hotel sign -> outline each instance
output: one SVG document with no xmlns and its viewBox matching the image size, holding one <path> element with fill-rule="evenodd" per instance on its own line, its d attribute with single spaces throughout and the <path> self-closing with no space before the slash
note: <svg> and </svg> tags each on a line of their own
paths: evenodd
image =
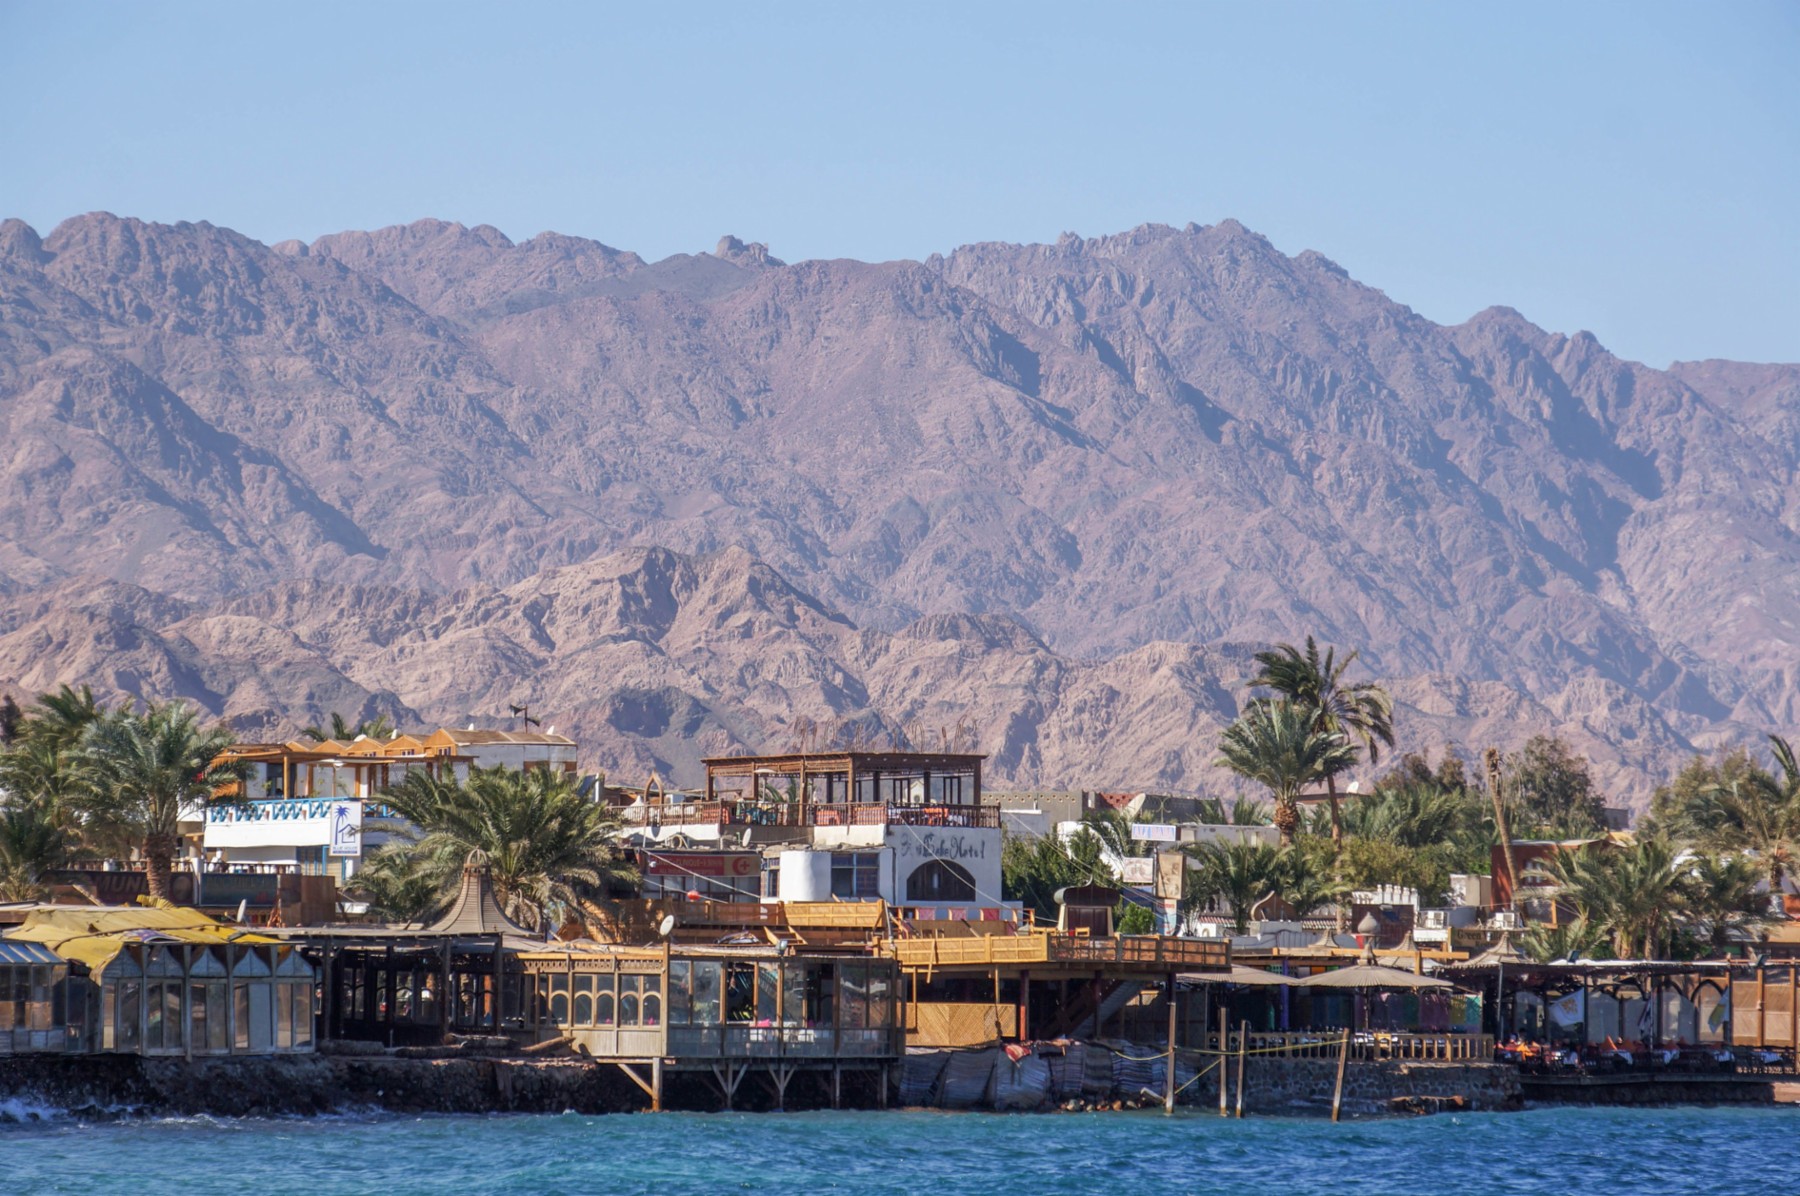
<svg viewBox="0 0 1800 1196">
<path fill-rule="evenodd" d="M 267 800 L 207 808 L 203 843 L 206 848 L 281 846 L 325 846 L 332 856 L 361 856 L 363 803 L 355 799 L 329 798 L 303 798 L 288 800 Z"/>
</svg>

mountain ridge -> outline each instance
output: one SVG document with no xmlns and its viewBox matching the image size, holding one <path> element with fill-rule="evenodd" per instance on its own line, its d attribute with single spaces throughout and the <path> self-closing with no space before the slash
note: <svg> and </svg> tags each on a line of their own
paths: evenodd
<svg viewBox="0 0 1800 1196">
<path fill-rule="evenodd" d="M 0 598 L 14 606 L 90 575 L 148 587 L 220 622 L 170 648 L 160 676 L 201 669 L 210 707 L 270 728 L 313 721 L 327 695 L 416 694 L 424 708 L 498 718 L 498 694 L 325 676 L 300 696 L 204 657 L 234 649 L 293 664 L 306 654 L 231 605 L 312 583 L 377 624 L 378 612 L 341 593 L 387 593 L 402 612 L 489 592 L 493 618 L 565 569 L 640 549 L 691 562 L 733 549 L 837 621 L 796 680 L 793 714 L 816 721 L 891 717 L 855 695 L 888 675 L 846 645 L 862 636 L 977 636 L 995 669 L 1106 670 L 1188 709 L 1186 720 L 1144 710 L 1140 776 L 1166 787 L 1217 788 L 1210 760 L 1175 741 L 1211 732 L 1216 694 L 1157 678 L 1154 645 L 1190 644 L 1206 662 L 1307 633 L 1353 648 L 1420 701 L 1421 736 L 1564 730 L 1593 748 L 1628 801 L 1682 754 L 1800 723 L 1800 367 L 1700 361 L 1660 371 L 1613 357 L 1589 333 L 1547 333 L 1507 307 L 1437 326 L 1310 249 L 1290 258 L 1241 224 L 1154 226 L 1045 245 L 972 244 L 919 262 L 783 261 L 729 236 L 714 253 L 646 260 L 596 241 L 547 233 L 516 243 L 492 228 L 435 221 L 269 246 L 207 224 L 154 225 L 93 213 L 39 236 L 17 220 L 0 224 L 0 432 L 15 446 L 0 477 Z M 1057 693 L 987 710 L 1007 780 L 1054 783 L 1082 757 L 1116 761 Z M 662 710 L 715 720 L 737 748 L 777 735 L 773 706 L 726 710 L 714 669 L 744 673 L 746 662 L 713 654 L 679 677 L 649 671 Z M 673 740 L 612 729 L 594 735 L 602 757 L 672 765 Z M 469 643 L 519 664 L 527 636 Z M 0 654 L 0 681 L 24 685 L 30 662 Z M 596 673 L 593 709 L 625 708 Z M 1055 746 L 1024 752 L 1034 717 Z M 747 616 L 751 637 L 792 633 Z M 565 721 L 612 727 L 576 704 Z"/>
</svg>

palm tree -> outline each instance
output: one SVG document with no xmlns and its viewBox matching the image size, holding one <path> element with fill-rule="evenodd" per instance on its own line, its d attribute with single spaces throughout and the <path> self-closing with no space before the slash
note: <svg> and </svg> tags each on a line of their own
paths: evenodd
<svg viewBox="0 0 1800 1196">
<path fill-rule="evenodd" d="M 66 865 L 73 850 L 74 840 L 66 819 L 53 803 L 43 799 L 15 800 L 0 805 L 0 902 L 21 902 L 42 900 L 48 893 L 47 874 Z"/>
<path fill-rule="evenodd" d="M 234 739 L 224 726 L 202 727 L 197 710 L 183 702 L 154 703 L 140 713 L 127 708 L 108 712 L 86 726 L 75 752 L 81 783 L 71 803 L 93 825 L 125 832 L 142 845 L 150 897 L 168 898 L 170 862 L 179 847 L 179 823 L 185 810 L 210 806 L 238 773 L 216 761 Z"/>
<path fill-rule="evenodd" d="M 59 806 L 66 805 L 79 783 L 73 749 L 59 746 L 54 737 L 25 735 L 8 750 L 0 753 L 0 794 L 19 801 L 46 801 Z"/>
<path fill-rule="evenodd" d="M 1753 930 L 1768 920 L 1767 903 L 1758 892 L 1764 875 L 1757 861 L 1743 855 L 1726 853 L 1717 855 L 1700 854 L 1694 857 L 1684 878 L 1682 897 L 1683 912 L 1694 924 L 1695 931 L 1703 933 L 1715 957 L 1723 955 L 1734 934 Z"/>
<path fill-rule="evenodd" d="M 1667 839 L 1648 836 L 1625 848 L 1590 848 L 1565 852 L 1535 871 L 1551 880 L 1551 897 L 1568 906 L 1609 939 L 1615 957 L 1623 959 L 1650 958 L 1662 948 L 1683 894 L 1685 876 Z"/>
<path fill-rule="evenodd" d="M 77 691 L 64 682 L 56 692 L 40 694 L 21 726 L 21 734 L 29 739 L 46 740 L 58 749 L 67 750 L 76 746 L 86 728 L 105 714 L 105 707 L 95 699 L 90 686 L 84 684 Z"/>
<path fill-rule="evenodd" d="M 1317 854 L 1300 845 L 1283 849 L 1274 882 L 1276 894 L 1289 908 L 1295 918 L 1306 918 L 1324 906 L 1338 906 L 1351 889 L 1323 868 Z"/>
<path fill-rule="evenodd" d="M 1360 654 L 1354 650 L 1339 662 L 1332 647 L 1322 657 L 1313 636 L 1307 636 L 1304 651 L 1284 642 L 1254 656 L 1262 670 L 1246 684 L 1251 688 L 1270 689 L 1307 714 L 1314 731 L 1337 736 L 1347 744 L 1360 744 L 1371 765 L 1378 764 L 1381 746 L 1393 746 L 1392 701 L 1386 690 L 1376 683 L 1346 683 L 1343 676 Z M 1359 757 L 1355 749 L 1319 774 L 1327 786 L 1334 848 L 1341 848 L 1343 837 L 1336 777 L 1356 764 Z"/>
<path fill-rule="evenodd" d="M 482 852 L 486 859 L 498 899 L 513 919 L 537 928 L 563 910 L 582 908 L 611 882 L 631 880 L 636 874 L 623 860 L 615 839 L 621 821 L 615 810 L 578 794 L 566 775 L 546 769 L 513 770 L 502 768 L 473 769 L 464 783 L 414 770 L 383 796 L 392 808 L 416 828 L 404 849 L 424 873 L 435 878 L 442 892 L 455 884 L 471 852 Z"/>
<path fill-rule="evenodd" d="M 1297 799 L 1304 786 L 1320 778 L 1345 769 L 1356 759 L 1356 752 L 1339 733 L 1318 730 L 1313 711 L 1288 701 L 1259 701 L 1251 704 L 1221 735 L 1219 763 L 1242 776 L 1267 786 L 1274 795 L 1274 823 L 1280 832 L 1282 846 L 1291 845 L 1299 822 Z"/>
<path fill-rule="evenodd" d="M 1800 853 L 1800 771 L 1794 770 L 1791 750 L 1782 739 L 1771 737 L 1777 747 L 1777 758 L 1784 770 L 1784 778 L 1779 780 L 1759 770 L 1745 776 L 1705 787 L 1698 802 L 1683 814 L 1699 843 L 1714 850 L 1751 852 L 1763 863 L 1771 900 L 1779 900 L 1783 878 L 1791 872 Z"/>
<path fill-rule="evenodd" d="M 1356 837 L 1384 839 L 1404 847 L 1421 848 L 1444 842 L 1469 829 L 1478 822 L 1467 798 L 1461 793 L 1447 790 L 1430 781 L 1407 781 L 1355 798 L 1345 805 L 1340 826 Z"/>
<path fill-rule="evenodd" d="M 1559 962 L 1585 956 L 1592 958 L 1607 944 L 1607 935 L 1582 917 L 1556 926 L 1536 925 L 1527 930 L 1521 938 L 1521 948 L 1527 956 L 1539 963 Z"/>
<path fill-rule="evenodd" d="M 1218 796 L 1199 800 L 1196 804 L 1197 821 L 1204 824 L 1243 826 L 1269 825 L 1271 821 L 1266 807 L 1263 803 L 1242 797 L 1236 798 L 1228 808 Z"/>
<path fill-rule="evenodd" d="M 405 843 L 388 843 L 373 852 L 349 883 L 350 888 L 368 901 L 371 911 L 392 922 L 422 922 L 442 904 L 445 896 L 443 878 L 421 865 Z"/>
<path fill-rule="evenodd" d="M 1255 904 L 1274 893 L 1281 880 L 1283 860 L 1281 851 L 1264 843 L 1240 842 L 1183 845 L 1182 850 L 1196 858 L 1202 867 L 1188 872 L 1183 899 L 1190 907 L 1203 906 L 1222 899 L 1230 908 L 1235 934 L 1246 934 L 1252 910 Z"/>
<path fill-rule="evenodd" d="M 302 729 L 302 734 L 315 742 L 333 741 L 348 744 L 363 735 L 373 739 L 388 739 L 393 737 L 395 732 L 394 724 L 386 713 L 379 714 L 373 719 L 363 720 L 352 726 L 341 713 L 333 711 L 330 716 L 330 730 L 328 734 L 318 723 Z"/>
</svg>

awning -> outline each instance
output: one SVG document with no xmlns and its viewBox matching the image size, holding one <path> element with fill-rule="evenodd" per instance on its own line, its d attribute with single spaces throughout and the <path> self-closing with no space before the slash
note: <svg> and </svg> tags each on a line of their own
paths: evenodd
<svg viewBox="0 0 1800 1196">
<path fill-rule="evenodd" d="M 122 951 L 128 942 L 193 944 L 210 946 L 231 943 L 270 944 L 278 940 L 217 922 L 195 909 L 167 907 L 67 907 L 40 909 L 29 915 L 23 925 L 9 932 L 6 939 L 15 943 L 36 943 L 48 948 L 64 961 L 81 962 L 96 976 Z"/>
<path fill-rule="evenodd" d="M 0 966 L 12 965 L 19 966 L 65 965 L 65 961 L 47 948 L 37 943 L 0 938 Z"/>
<path fill-rule="evenodd" d="M 1370 964 L 1360 964 L 1318 974 L 1293 982 L 1303 987 L 1361 989 L 1399 989 L 1414 990 L 1455 988 L 1449 981 L 1417 974 L 1399 969 Z"/>
<path fill-rule="evenodd" d="M 1299 985 L 1305 983 L 1303 979 L 1279 974 L 1260 969 L 1234 964 L 1227 974 L 1201 973 L 1180 974 L 1176 979 L 1187 984 L 1216 983 L 1250 986 L 1268 986 Z"/>
</svg>

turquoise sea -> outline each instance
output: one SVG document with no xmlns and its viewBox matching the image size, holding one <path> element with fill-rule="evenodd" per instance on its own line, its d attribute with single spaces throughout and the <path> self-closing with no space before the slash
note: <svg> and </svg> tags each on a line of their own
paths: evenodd
<svg viewBox="0 0 1800 1196">
<path fill-rule="evenodd" d="M 686 1114 L 595 1116 L 357 1117 L 284 1120 L 169 1119 L 98 1123 L 57 1120 L 0 1125 L 0 1192 L 269 1196 L 276 1193 L 581 1193 L 860 1192 L 939 1196 L 962 1194 L 1304 1193 L 1459 1196 L 1463 1193 L 1784 1193 L 1796 1191 L 1795 1146 L 1800 1140 L 1800 1108 L 1558 1109 L 1507 1115 L 1458 1115 L 1349 1122 L 1271 1118 L 1234 1121 L 1199 1112 L 1018 1115 L 924 1113 Z"/>
</svg>

